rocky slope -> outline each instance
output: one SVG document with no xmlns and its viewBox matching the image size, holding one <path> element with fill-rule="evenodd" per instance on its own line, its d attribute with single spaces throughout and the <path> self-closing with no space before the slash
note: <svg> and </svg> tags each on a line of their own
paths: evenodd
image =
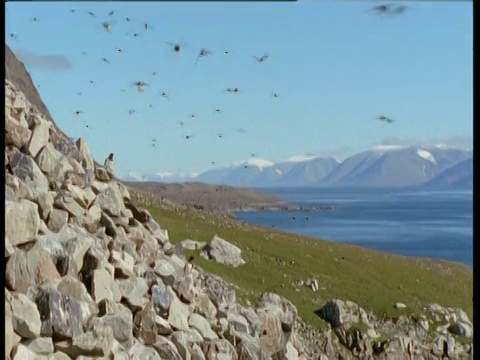
<svg viewBox="0 0 480 360">
<path fill-rule="evenodd" d="M 417 319 L 402 317 L 395 322 L 368 314 L 354 303 L 340 300 L 328 301 L 318 314 L 332 325 L 326 330 L 313 329 L 303 324 L 291 302 L 274 294 L 264 293 L 254 308 L 239 305 L 231 285 L 197 267 L 192 268 L 169 241 L 168 231 L 155 221 L 147 211 L 134 204 L 126 187 L 115 179 L 112 170 L 95 164 L 86 143 L 80 138 L 68 152 L 61 144 L 62 135 L 51 121 L 10 81 L 6 80 L 5 220 L 5 279 L 5 359 L 85 360 L 90 359 L 307 359 L 399 358 L 439 359 L 446 355 L 455 358 L 472 356 L 472 346 L 459 343 L 454 334 L 472 337 L 473 325 L 461 309 L 445 309 L 437 305 L 426 308 L 425 314 Z"/>
</svg>

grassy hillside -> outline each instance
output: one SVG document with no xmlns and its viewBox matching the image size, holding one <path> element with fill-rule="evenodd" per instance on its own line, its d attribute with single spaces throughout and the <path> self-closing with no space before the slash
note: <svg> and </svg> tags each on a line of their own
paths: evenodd
<svg viewBox="0 0 480 360">
<path fill-rule="evenodd" d="M 241 248 L 243 257 L 247 263 L 239 268 L 233 268 L 210 262 L 196 255 L 196 264 L 205 270 L 217 274 L 235 286 L 240 301 L 253 303 L 262 292 L 269 291 L 277 293 L 291 300 L 297 307 L 302 318 L 310 324 L 320 326 L 326 325 L 315 313 L 327 300 L 335 298 L 352 300 L 367 310 L 391 317 L 419 312 L 428 303 L 437 303 L 443 306 L 463 308 L 473 322 L 473 270 L 462 264 L 424 259 L 408 258 L 318 239 L 289 234 L 273 229 L 259 227 L 185 208 L 131 191 L 133 198 L 138 204 L 147 208 L 162 227 L 168 229 L 171 243 L 176 243 L 185 239 L 208 241 L 216 234 Z M 290 284 L 298 279 L 317 278 L 321 290 L 314 292 L 305 286 L 297 290 Z M 408 305 L 406 309 L 397 309 L 392 306 L 397 302 L 402 302 Z"/>
</svg>

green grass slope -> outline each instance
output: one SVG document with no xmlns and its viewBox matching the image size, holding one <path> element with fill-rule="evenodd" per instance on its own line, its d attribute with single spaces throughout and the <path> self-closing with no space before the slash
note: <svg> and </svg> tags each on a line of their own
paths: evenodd
<svg viewBox="0 0 480 360">
<path fill-rule="evenodd" d="M 131 190 L 132 197 L 139 205 L 148 209 L 161 226 L 169 231 L 170 241 L 174 244 L 186 239 L 192 239 L 209 242 L 215 234 L 241 248 L 245 265 L 234 268 L 211 262 L 196 255 L 196 264 L 205 270 L 220 276 L 235 287 L 239 300 L 244 303 L 254 303 L 262 292 L 274 292 L 291 300 L 297 308 L 301 317 L 309 324 L 322 327 L 326 323 L 315 314 L 326 301 L 335 298 L 354 301 L 368 311 L 394 318 L 403 315 L 418 314 L 428 303 L 435 303 L 447 307 L 458 307 L 466 311 L 473 321 L 473 272 L 471 268 L 459 263 L 404 257 L 314 238 L 290 234 L 272 229 L 249 225 L 242 222 L 189 209 L 158 200 L 151 196 L 144 196 Z M 290 283 L 307 278 L 318 279 L 320 290 L 315 292 L 304 286 L 298 292 Z M 394 309 L 396 302 L 406 303 L 407 309 Z"/>
</svg>

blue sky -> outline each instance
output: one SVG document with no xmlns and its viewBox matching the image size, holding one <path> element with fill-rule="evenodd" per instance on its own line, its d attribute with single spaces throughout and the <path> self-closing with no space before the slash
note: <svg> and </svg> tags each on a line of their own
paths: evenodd
<svg viewBox="0 0 480 360">
<path fill-rule="evenodd" d="M 374 2 L 341 2 L 325 1 L 292 3 L 256 2 L 167 3 L 163 2 L 133 3 L 14 2 L 6 4 L 7 43 L 25 63 L 42 97 L 58 125 L 71 137 L 85 137 L 95 157 L 101 161 L 112 151 L 116 154 L 115 168 L 118 174 L 166 171 L 177 172 L 199 172 L 249 158 L 251 154 L 275 162 L 300 154 L 331 154 L 343 156 L 386 142 L 406 143 L 425 140 L 463 144 L 473 137 L 473 15 L 471 2 L 407 2 L 408 10 L 400 16 L 379 16 L 365 11 L 373 6 Z M 150 84 L 142 94 L 131 84 L 137 80 Z M 200 48 L 208 48 L 212 53 L 195 64 Z M 392 125 L 374 120 L 381 114 L 396 120 Z M 183 47 L 176 55 L 166 42 L 179 42 Z M 252 56 L 271 55 L 264 63 L 257 63 Z M 112 23 L 110 34 L 101 26 L 104 21 Z M 228 87 L 240 89 L 238 95 L 225 92 Z M 170 100 L 160 97 L 163 91 L 168 93 Z M 142 26 L 145 22 L 151 25 L 147 32 Z M 84 111 L 79 117 L 74 114 L 77 110 Z M 129 116 L 130 108 L 137 112 Z M 104 56 L 110 63 L 101 62 Z"/>
</svg>

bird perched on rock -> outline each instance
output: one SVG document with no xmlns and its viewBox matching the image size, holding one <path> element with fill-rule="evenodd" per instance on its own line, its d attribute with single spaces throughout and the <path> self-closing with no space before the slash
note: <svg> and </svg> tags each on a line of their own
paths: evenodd
<svg viewBox="0 0 480 360">
<path fill-rule="evenodd" d="M 104 166 L 107 170 L 112 171 L 112 166 L 114 159 L 114 153 L 110 153 L 108 157 L 105 159 Z"/>
<path fill-rule="evenodd" d="M 190 256 L 187 262 L 184 267 L 184 271 L 185 275 L 190 275 L 192 272 L 193 268 L 194 256 Z"/>
</svg>

